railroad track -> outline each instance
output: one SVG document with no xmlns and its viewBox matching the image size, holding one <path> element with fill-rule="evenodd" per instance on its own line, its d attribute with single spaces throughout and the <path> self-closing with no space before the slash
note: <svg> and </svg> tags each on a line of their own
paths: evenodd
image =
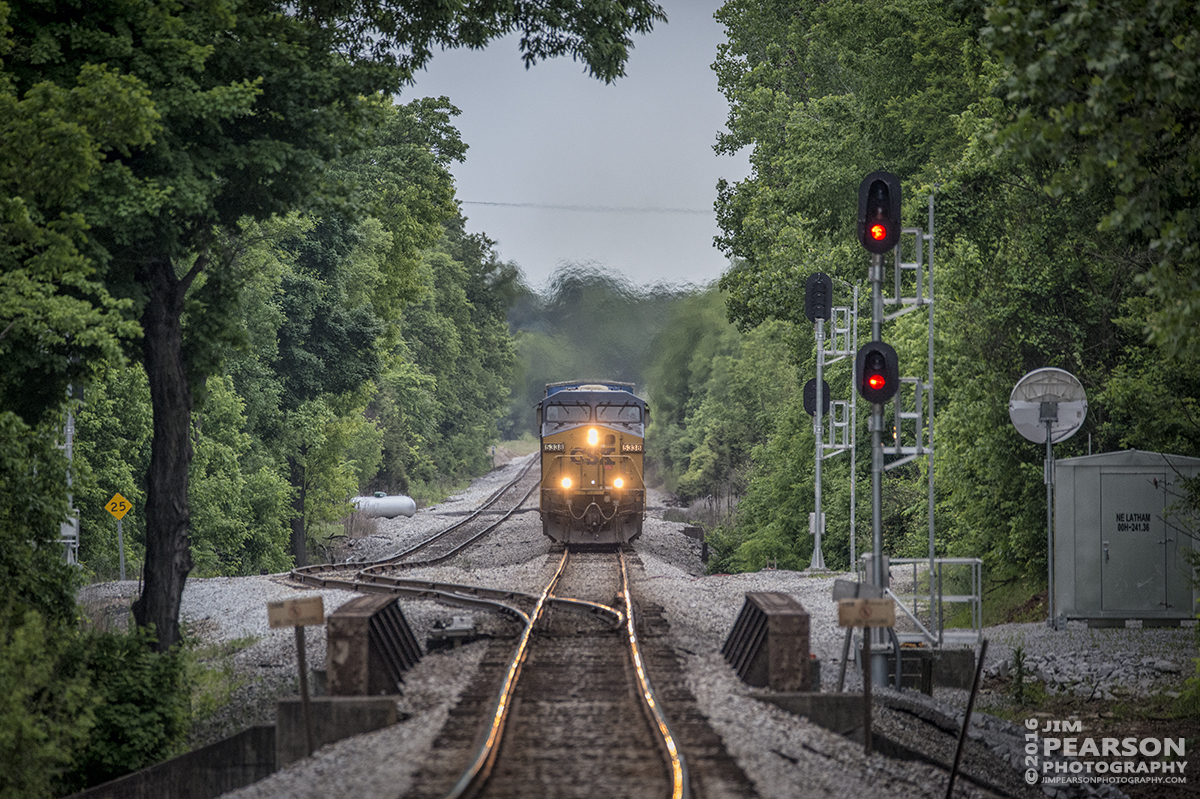
<svg viewBox="0 0 1200 799">
<path fill-rule="evenodd" d="M 635 621 L 624 553 L 566 553 L 541 594 L 518 641 L 511 651 L 495 640 L 480 671 L 502 673 L 500 690 L 492 696 L 478 690 L 467 696 L 433 748 L 440 754 L 419 777 L 412 799 L 475 797 L 494 799 L 535 796 L 579 797 L 620 796 L 632 799 L 683 799 L 690 796 L 687 765 L 649 679 Z M 619 622 L 619 628 L 558 613 L 582 601 L 585 607 L 605 607 L 606 600 L 620 606 L 607 608 Z"/>
<path fill-rule="evenodd" d="M 513 480 L 500 488 L 484 501 L 476 510 L 457 522 L 429 536 L 418 544 L 384 559 L 368 562 L 314 564 L 293 569 L 290 577 L 300 582 L 321 587 L 341 587 L 350 590 L 360 590 L 357 585 L 389 574 L 400 569 L 432 565 L 448 560 L 497 528 L 521 507 L 538 486 L 540 471 L 532 468 L 540 463 L 537 458 L 532 458 Z M 330 577 L 334 574 L 346 577 Z"/>
<path fill-rule="evenodd" d="M 393 569 L 432 565 L 447 560 L 468 547 L 503 523 L 524 504 L 538 487 L 540 480 L 539 460 L 533 457 L 514 480 L 493 494 L 476 511 L 418 544 L 391 557 L 363 567 L 362 571 L 368 574 L 384 574 Z"/>
<path fill-rule="evenodd" d="M 751 796 L 747 781 L 699 711 L 679 669 L 660 607 L 648 605 L 644 620 L 635 617 L 628 570 L 641 568 L 637 556 L 626 552 L 566 551 L 540 594 L 407 578 L 404 567 L 444 561 L 499 526 L 536 490 L 538 473 L 528 477 L 534 462 L 466 519 L 389 558 L 371 563 L 325 564 L 294 569 L 291 578 L 311 586 L 362 592 L 382 592 L 503 614 L 517 623 L 518 635 L 489 640 L 478 674 L 451 714 L 407 799 L 490 798 L 540 796 L 575 797 L 619 796 L 634 799 L 681 799 L 694 795 Z M 665 716 L 664 707 L 678 722 L 684 743 L 694 754 L 702 772 L 690 779 L 681 743 Z M 650 684 L 648 670 L 664 681 L 660 702 Z M 647 647 L 638 638 L 639 625 L 650 638 Z"/>
</svg>

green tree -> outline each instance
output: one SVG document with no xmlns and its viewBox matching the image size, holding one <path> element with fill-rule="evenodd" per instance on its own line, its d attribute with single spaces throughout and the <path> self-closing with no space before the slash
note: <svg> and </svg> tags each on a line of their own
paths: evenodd
<svg viewBox="0 0 1200 799">
<path fill-rule="evenodd" d="M 465 235 L 460 221 L 450 223 L 438 248 L 427 253 L 423 263 L 421 301 L 407 306 L 401 325 L 404 355 L 421 371 L 416 384 L 397 391 L 399 372 L 385 380 L 381 398 L 406 411 L 406 438 L 419 442 L 419 458 L 405 458 L 394 448 L 387 455 L 392 468 L 400 471 L 379 475 L 385 481 L 396 482 L 401 474 L 426 486 L 438 479 L 452 481 L 487 470 L 490 465 L 485 448 L 498 437 L 497 421 L 504 411 L 516 354 L 505 318 L 507 307 L 505 292 L 515 277 L 511 267 L 497 263 L 490 241 Z M 412 412 L 424 408 L 423 419 Z"/>
<path fill-rule="evenodd" d="M 67 509 L 64 487 L 67 466 L 66 459 L 56 446 L 56 431 L 47 427 L 31 428 L 12 412 L 0 412 L 0 525 L 0 570 L 7 576 L 0 583 L 0 608 L 9 608 L 19 617 L 28 609 L 36 610 L 52 625 L 61 625 L 74 621 L 74 575 L 62 557 L 62 549 L 57 543 L 60 536 L 60 524 L 66 519 Z"/>
<path fill-rule="evenodd" d="M 728 132 L 718 137 L 717 151 L 731 153 L 750 146 L 751 176 L 735 185 L 718 184 L 717 213 L 722 232 L 716 241 L 727 254 L 745 261 L 721 280 L 729 294 L 735 321 L 755 324 L 761 317 L 743 315 L 741 295 L 774 276 L 774 282 L 756 295 L 771 302 L 773 315 L 797 307 L 794 274 L 802 264 L 801 279 L 816 268 L 836 276 L 853 260 L 834 251 L 853 242 L 858 184 L 866 173 L 884 167 L 903 179 L 931 180 L 956 160 L 963 144 L 951 117 L 973 99 L 974 83 L 959 76 L 976 74 L 980 57 L 970 19 L 961 18 L 954 5 L 927 0 L 897 0 L 873 7 L 869 15 L 853 0 L 818 2 L 729 0 L 715 15 L 727 28 L 729 42 L 719 47 L 714 70 L 730 106 Z"/>
<path fill-rule="evenodd" d="M 61 795 L 63 776 L 73 768 L 77 751 L 87 744 L 94 725 L 96 700 L 90 691 L 87 676 L 60 668 L 61 656 L 71 641 L 70 628 L 48 623 L 40 612 L 30 609 L 17 616 L 14 607 L 10 606 L 0 610 L 0 798 L 9 799 Z"/>
<path fill-rule="evenodd" d="M 149 442 L 152 428 L 149 390 L 144 370 L 137 363 L 125 367 L 113 365 L 95 371 L 84 388 L 76 415 L 76 432 L 72 465 L 74 501 L 80 520 L 80 562 L 93 579 L 116 579 L 119 575 L 119 554 L 115 520 L 103 507 L 118 492 L 134 506 L 121 521 L 128 575 L 139 575 L 143 559 L 145 536 L 145 480 L 149 459 Z"/>
<path fill-rule="evenodd" d="M 263 1 L 244 6 L 223 0 L 197 7 L 155 2 L 90 6 L 84 14 L 69 0 L 47 3 L 20 2 L 12 5 L 10 55 L 5 67 L 18 98 L 40 85 L 75 86 L 80 74 L 103 65 L 147 95 L 162 127 L 153 135 L 110 154 L 82 206 L 97 256 L 103 255 L 105 286 L 134 300 L 142 330 L 140 353 L 149 381 L 155 420 L 148 477 L 145 588 L 133 611 L 139 624 L 156 626 L 158 647 L 164 650 L 178 639 L 179 598 L 189 570 L 187 481 L 192 453 L 189 438 L 193 393 L 201 388 L 235 329 L 235 291 L 244 277 L 218 245 L 246 217 L 260 220 L 336 195 L 324 165 L 360 145 L 369 120 L 379 119 L 379 92 L 393 92 L 430 57 L 432 45 L 481 46 L 498 35 L 519 29 L 527 62 L 567 52 L 584 60 L 593 74 L 608 81 L 620 76 L 633 31 L 644 32 L 664 16 L 656 4 L 605 2 L 585 10 L 562 0 L 481 9 L 422 3 L 419 7 L 311 2 L 295 6 Z"/>
<path fill-rule="evenodd" d="M 1122 11 L 1073 3 L 1006 2 L 988 13 L 968 6 L 904 0 L 864 19 L 852 3 L 728 3 L 720 13 L 731 33 L 715 67 L 731 106 L 730 132 L 718 145 L 729 150 L 753 145 L 751 177 L 735 186 L 720 186 L 721 246 L 742 260 L 722 278 L 732 319 L 745 330 L 771 319 L 796 320 L 806 273 L 819 269 L 852 282 L 865 276 L 865 257 L 854 242 L 854 190 L 864 174 L 882 166 L 899 175 L 905 187 L 905 219 L 923 219 L 923 207 L 936 182 L 937 459 L 939 549 L 955 554 L 983 555 L 994 579 L 1038 568 L 1046 562 L 1041 453 L 1018 436 L 1006 419 L 1006 398 L 1020 375 L 1042 366 L 1060 366 L 1080 376 L 1091 398 L 1085 431 L 1064 446 L 1060 455 L 1082 454 L 1090 437 L 1100 450 L 1122 446 L 1195 448 L 1190 354 L 1171 355 L 1144 342 L 1143 324 L 1159 291 L 1157 270 L 1186 251 L 1183 229 L 1168 229 L 1170 216 L 1187 206 L 1190 189 L 1172 188 L 1173 163 L 1190 149 L 1192 25 L 1181 3 L 1144 4 Z M 755 455 L 755 473 L 740 518 L 742 539 L 786 542 L 794 533 L 772 509 L 784 507 L 785 487 L 807 479 L 785 460 L 807 447 L 783 440 L 805 428 L 783 417 L 769 446 Z M 914 546 L 924 521 L 916 469 L 888 473 L 884 539 L 897 555 Z M 906 317 L 884 331 L 899 349 L 904 373 L 923 358 L 923 342 Z M 1161 209 L 1153 224 L 1128 222 L 1121 209 Z M 1122 179 L 1137 182 L 1136 197 L 1122 198 Z M 798 351 L 810 352 L 813 344 L 802 333 Z M 1144 187 L 1137 175 L 1165 182 Z"/>
<path fill-rule="evenodd" d="M 1144 277 L 1155 303 L 1146 325 L 1152 336 L 1172 354 L 1193 352 L 1200 311 L 1200 224 L 1195 186 L 1200 182 L 1200 108 L 1195 99 L 1200 88 L 1200 8 L 1186 0 L 1140 0 L 1136 2 L 1065 0 L 1053 3 L 1003 0 L 989 9 L 982 39 L 1004 70 L 1002 85 L 1010 111 L 1001 121 L 1000 142 L 1024 159 L 1063 166 L 1044 173 L 1041 184 L 1052 197 L 1079 194 L 1095 197 L 1095 226 L 1124 236 L 1150 266 Z"/>
<path fill-rule="evenodd" d="M 77 64 L 59 83 L 40 79 L 22 85 L 6 70 L 0 70 L 0 265 L 0 356 L 6 365 L 0 377 L 0 408 L 15 411 L 32 424 L 53 413 L 65 402 L 68 383 L 85 379 L 96 362 L 120 356 L 120 340 L 137 334 L 137 325 L 122 316 L 132 303 L 117 299 L 96 275 L 96 265 L 86 241 L 89 219 L 82 212 L 85 197 L 103 178 L 108 160 L 145 145 L 158 129 L 158 116 L 141 82 L 103 64 Z M 0 56 L 9 56 L 19 43 L 8 35 L 11 6 L 0 2 Z"/>
<path fill-rule="evenodd" d="M 71 793 L 149 766 L 181 753 L 189 727 L 191 695 L 183 650 L 177 646 L 164 653 L 154 652 L 152 632 L 144 629 L 135 629 L 125 633 L 85 633 L 72 640 L 58 663 L 65 674 L 87 674 L 90 678 L 89 692 L 94 700 L 94 726 L 84 742 L 75 749 L 70 770 L 61 780 L 60 793 Z"/>
<path fill-rule="evenodd" d="M 193 507 L 191 545 L 199 576 L 211 576 L 284 571 L 290 566 L 288 520 L 291 504 L 291 487 L 275 464 L 256 460 L 250 435 L 246 430 L 243 401 L 234 391 L 232 377 L 209 378 L 205 406 L 194 415 L 193 428 L 194 456 L 191 466 L 189 496 Z"/>
<path fill-rule="evenodd" d="M 86 676 L 60 666 L 60 659 L 75 633 L 75 569 L 65 564 L 58 538 L 67 510 L 64 487 L 67 463 L 49 423 L 33 429 L 11 410 L 0 412 L 0 572 L 6 576 L 0 583 L 0 797 L 49 796 L 56 787 L 58 778 L 71 767 L 77 747 L 86 739 L 93 720 Z"/>
<path fill-rule="evenodd" d="M 713 288 L 680 301 L 653 345 L 654 355 L 646 374 L 653 411 L 647 446 L 665 486 L 686 503 L 705 496 L 729 509 L 745 491 L 752 450 L 767 443 L 777 416 L 797 392 L 794 345 L 786 323 L 772 320 L 743 335 L 724 318 L 726 295 Z"/>
<path fill-rule="evenodd" d="M 1138 270 L 1114 236 L 1096 238 L 1090 197 L 1069 196 L 1054 201 L 1037 188 L 1037 181 L 1018 163 L 1004 160 L 991 164 L 986 171 L 966 173 L 939 193 L 940 249 L 939 318 L 954 321 L 938 333 L 940 395 L 938 426 L 938 477 L 957 525 L 948 531 L 954 550 L 984 556 L 994 576 L 1001 578 L 1043 569 L 1046 562 L 1044 487 L 1041 482 L 1044 451 L 1021 438 L 1009 423 L 1005 400 L 1020 376 L 1036 368 L 1054 365 L 1076 374 L 1089 392 L 1089 413 L 1084 432 L 1057 448 L 1060 457 L 1087 453 L 1088 433 L 1100 452 L 1120 446 L 1104 390 L 1138 336 L 1116 322 L 1142 293 L 1133 282 Z"/>
<path fill-rule="evenodd" d="M 376 345 L 384 330 L 383 323 L 363 297 L 354 301 L 352 277 L 345 272 L 360 236 L 345 219 L 322 220 L 295 241 L 283 243 L 285 248 L 292 249 L 296 265 L 283 273 L 278 296 L 282 312 L 276 361 L 270 366 L 279 379 L 283 428 L 282 445 L 286 454 L 293 494 L 291 552 L 297 566 L 307 564 L 307 533 L 314 516 L 310 492 L 324 486 L 321 476 L 341 472 L 336 462 L 324 463 L 321 454 L 338 456 L 328 449 L 328 426 L 335 422 L 336 397 L 353 394 L 379 375 L 382 357 Z M 365 288 L 378 284 L 381 276 L 377 268 Z"/>
<path fill-rule="evenodd" d="M 514 383 L 509 414 L 501 425 L 513 437 L 534 429 L 532 406 L 541 400 L 546 383 L 580 379 L 607 379 L 646 385 L 646 369 L 654 353 L 653 342 L 665 326 L 675 303 L 691 293 L 690 289 L 667 285 L 636 287 L 618 274 L 606 273 L 597 263 L 565 264 L 554 274 L 546 296 L 538 296 L 523 286 L 512 294 L 514 300 L 508 319 L 517 339 L 520 367 Z"/>
</svg>

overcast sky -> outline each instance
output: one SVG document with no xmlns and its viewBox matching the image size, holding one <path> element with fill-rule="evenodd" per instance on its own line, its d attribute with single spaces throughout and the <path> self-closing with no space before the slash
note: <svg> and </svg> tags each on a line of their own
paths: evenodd
<svg viewBox="0 0 1200 799">
<path fill-rule="evenodd" d="M 454 121 L 469 149 L 464 163 L 454 165 L 457 190 L 471 232 L 482 232 L 497 241 L 500 259 L 518 263 L 532 288 L 541 289 L 563 262 L 593 262 L 643 285 L 660 281 L 706 283 L 720 277 L 728 261 L 711 243 L 718 230 L 713 209 L 718 177 L 734 181 L 748 175 L 748 153 L 719 158 L 711 148 L 728 115 L 711 66 L 725 29 L 712 18 L 720 0 L 661 0 L 669 19 L 647 36 L 638 36 L 623 78 L 608 86 L 586 75 L 581 64 L 561 57 L 524 69 L 515 35 L 495 42 L 486 51 L 438 51 L 405 98 L 446 95 L 463 113 Z"/>
</svg>

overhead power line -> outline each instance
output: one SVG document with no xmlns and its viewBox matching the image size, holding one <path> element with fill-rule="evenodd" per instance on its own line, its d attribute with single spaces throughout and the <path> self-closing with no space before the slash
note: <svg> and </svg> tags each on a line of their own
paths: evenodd
<svg viewBox="0 0 1200 799">
<path fill-rule="evenodd" d="M 476 201 L 465 201 L 459 201 L 464 205 L 473 205 L 570 211 L 579 212 L 618 213 L 662 213 L 685 214 L 714 214 L 713 209 L 701 209 L 666 207 L 637 207 L 547 204 L 537 203 L 519 203 Z"/>
</svg>

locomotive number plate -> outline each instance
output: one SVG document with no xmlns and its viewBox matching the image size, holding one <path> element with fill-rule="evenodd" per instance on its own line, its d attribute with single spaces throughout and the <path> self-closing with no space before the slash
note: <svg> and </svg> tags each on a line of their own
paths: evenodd
<svg viewBox="0 0 1200 799">
<path fill-rule="evenodd" d="M 621 446 L 621 452 L 643 452 L 643 444 L 639 443 L 623 443 Z"/>
</svg>

